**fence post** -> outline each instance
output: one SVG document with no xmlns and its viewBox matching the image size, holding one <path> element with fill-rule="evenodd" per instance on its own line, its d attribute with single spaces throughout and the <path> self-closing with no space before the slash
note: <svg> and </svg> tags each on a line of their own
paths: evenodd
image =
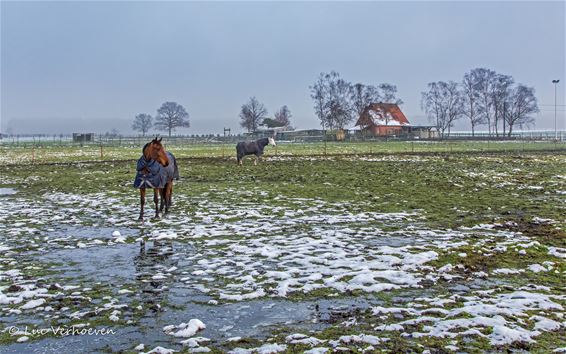
<svg viewBox="0 0 566 354">
<path fill-rule="evenodd" d="M 32 163 L 36 162 L 35 161 L 35 147 L 33 144 L 32 149 Z"/>
<path fill-rule="evenodd" d="M 103 150 L 103 146 L 104 145 L 100 144 L 100 155 L 101 161 L 104 157 Z"/>
</svg>

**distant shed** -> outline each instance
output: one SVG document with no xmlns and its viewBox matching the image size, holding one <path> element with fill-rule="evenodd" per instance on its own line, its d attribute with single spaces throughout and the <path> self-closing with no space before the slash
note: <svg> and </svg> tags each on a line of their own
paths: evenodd
<svg viewBox="0 0 566 354">
<path fill-rule="evenodd" d="M 73 140 L 73 142 L 90 142 L 94 141 L 94 133 L 74 133 L 72 134 Z"/>
</svg>

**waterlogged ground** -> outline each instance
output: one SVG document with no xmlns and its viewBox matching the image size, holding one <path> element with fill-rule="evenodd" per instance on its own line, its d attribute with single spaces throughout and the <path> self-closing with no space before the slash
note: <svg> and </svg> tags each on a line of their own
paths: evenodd
<svg viewBox="0 0 566 354">
<path fill-rule="evenodd" d="M 566 351 L 566 230 L 566 154 L 533 153 L 520 155 L 369 155 L 334 157 L 273 156 L 259 165 L 238 167 L 230 159 L 179 160 L 182 179 L 175 184 L 173 212 L 166 217 L 153 221 L 151 202 L 146 212 L 146 223 L 137 222 L 139 197 L 131 186 L 135 162 L 7 166 L 0 171 L 0 352 L 133 352 L 162 351 L 258 353 L 289 352 L 465 352 L 494 351 L 539 352 Z"/>
</svg>

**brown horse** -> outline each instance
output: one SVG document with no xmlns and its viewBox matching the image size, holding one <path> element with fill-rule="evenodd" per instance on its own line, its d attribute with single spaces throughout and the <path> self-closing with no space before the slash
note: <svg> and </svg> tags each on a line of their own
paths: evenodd
<svg viewBox="0 0 566 354">
<path fill-rule="evenodd" d="M 154 192 L 155 214 L 155 218 L 159 218 L 159 212 L 165 210 L 165 214 L 169 213 L 169 208 L 172 204 L 173 179 L 179 179 L 179 175 L 175 157 L 169 152 L 167 152 L 161 143 L 162 138 L 158 139 L 156 138 L 145 145 L 142 151 L 144 155 L 138 160 L 137 167 L 137 173 L 134 186 L 140 189 L 140 213 L 139 220 L 143 220 L 146 188 L 152 188 Z M 162 200 L 159 206 L 159 196 Z"/>
</svg>

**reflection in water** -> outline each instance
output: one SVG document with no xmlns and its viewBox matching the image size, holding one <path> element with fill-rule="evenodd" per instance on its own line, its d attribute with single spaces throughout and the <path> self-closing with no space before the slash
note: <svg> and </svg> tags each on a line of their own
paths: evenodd
<svg viewBox="0 0 566 354">
<path fill-rule="evenodd" d="M 152 310 L 154 313 L 160 312 L 162 303 L 167 302 L 168 289 L 174 281 L 173 277 L 171 273 L 178 264 L 178 258 L 174 257 L 174 249 L 172 240 L 165 241 L 154 241 L 146 246 L 144 240 L 140 244 L 140 253 L 134 258 L 135 274 L 135 278 L 138 288 L 141 303 L 144 308 Z"/>
</svg>

